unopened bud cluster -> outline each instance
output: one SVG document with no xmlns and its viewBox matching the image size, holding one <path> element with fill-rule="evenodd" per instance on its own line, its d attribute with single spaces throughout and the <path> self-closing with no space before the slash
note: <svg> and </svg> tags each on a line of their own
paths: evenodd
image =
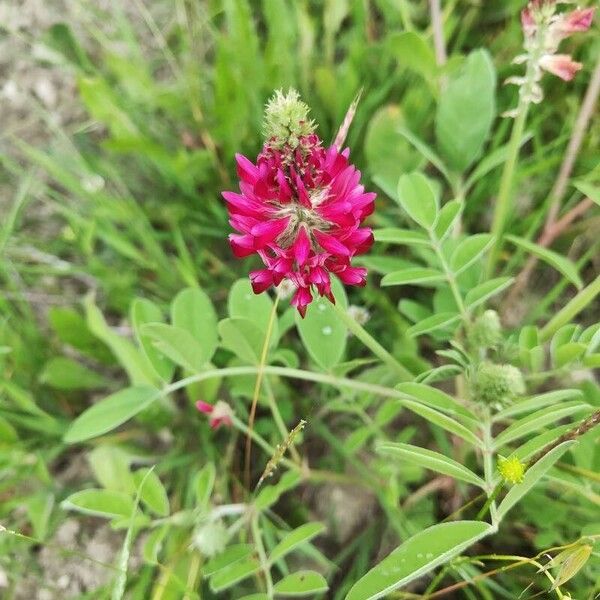
<svg viewBox="0 0 600 600">
<path fill-rule="evenodd" d="M 474 348 L 481 349 L 489 349 L 497 347 L 500 343 L 502 339 L 502 329 L 499 316 L 497 312 L 493 310 L 486 310 L 483 314 L 476 319 L 469 333 L 469 341 Z"/>
<path fill-rule="evenodd" d="M 522 374 L 518 368 L 508 364 L 497 364 L 487 361 L 480 363 L 473 376 L 471 386 L 474 399 L 485 404 L 497 407 L 501 407 L 512 403 L 515 398 L 521 395 L 525 392 L 525 386 Z"/>
<path fill-rule="evenodd" d="M 315 122 L 308 118 L 309 106 L 301 100 L 298 92 L 294 89 L 290 89 L 285 95 L 282 90 L 277 90 L 267 103 L 265 109 L 263 129 L 265 137 L 270 146 L 277 149 L 285 147 L 292 149 L 297 148 L 305 138 L 315 131 Z"/>
</svg>

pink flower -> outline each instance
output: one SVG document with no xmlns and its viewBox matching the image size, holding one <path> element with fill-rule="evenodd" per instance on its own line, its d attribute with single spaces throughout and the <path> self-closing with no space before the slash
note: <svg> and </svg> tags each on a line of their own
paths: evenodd
<svg viewBox="0 0 600 600">
<path fill-rule="evenodd" d="M 521 20 L 522 28 L 526 38 L 530 38 L 536 33 L 537 27 L 530 8 L 529 6 L 521 11 Z"/>
<path fill-rule="evenodd" d="M 572 80 L 577 72 L 582 68 L 582 64 L 578 62 L 573 61 L 569 55 L 561 54 L 555 55 L 546 55 L 541 58 L 539 63 L 541 68 L 557 76 L 566 81 Z"/>
<path fill-rule="evenodd" d="M 330 275 L 335 274 L 344 284 L 363 286 L 366 280 L 366 269 L 352 266 L 352 257 L 368 251 L 374 241 L 371 229 L 361 226 L 365 218 L 373 212 L 376 194 L 366 192 L 360 182 L 361 172 L 348 162 L 349 150 L 340 151 L 335 145 L 325 149 L 316 133 L 300 136 L 295 145 L 284 143 L 272 138 L 266 142 L 255 164 L 240 154 L 236 155 L 240 192 L 223 192 L 230 216 L 230 224 L 237 231 L 229 236 L 234 256 L 242 257 L 258 254 L 265 267 L 250 273 L 252 288 L 258 294 L 287 279 L 297 288 L 291 302 L 303 317 L 313 298 L 313 292 L 335 302 L 331 289 Z"/>
<path fill-rule="evenodd" d="M 573 34 L 574 33 L 587 31 L 590 27 L 592 23 L 595 9 L 593 8 L 589 8 L 585 9 L 577 9 L 568 13 L 564 13 L 557 22 L 560 23 L 560 30 L 567 35 Z"/>
<path fill-rule="evenodd" d="M 213 405 L 200 400 L 196 402 L 196 408 L 203 413 L 209 415 L 209 424 L 212 429 L 217 429 L 219 426 L 224 425 L 230 427 L 233 423 L 233 411 L 229 405 L 223 401 L 218 401 Z"/>
</svg>

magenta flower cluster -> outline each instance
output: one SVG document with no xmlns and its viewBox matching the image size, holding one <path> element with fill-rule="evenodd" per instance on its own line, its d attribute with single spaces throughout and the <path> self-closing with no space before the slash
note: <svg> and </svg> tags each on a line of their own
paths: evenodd
<svg viewBox="0 0 600 600">
<path fill-rule="evenodd" d="M 236 155 L 240 192 L 224 192 L 232 227 L 238 232 L 229 236 L 231 246 L 236 258 L 258 254 L 265 267 L 251 272 L 250 277 L 254 293 L 260 293 L 288 279 L 296 289 L 291 302 L 303 317 L 315 292 L 335 303 L 331 288 L 331 274 L 337 276 L 344 284 L 363 286 L 366 280 L 366 269 L 351 265 L 352 258 L 369 250 L 373 242 L 373 235 L 370 228 L 362 226 L 364 219 L 373 212 L 376 194 L 365 191 L 360 183 L 361 173 L 348 161 L 349 149 L 342 151 L 334 145 L 326 149 L 317 135 L 311 132 L 289 144 L 273 139 L 267 140 L 255 164 L 240 154 Z"/>
</svg>

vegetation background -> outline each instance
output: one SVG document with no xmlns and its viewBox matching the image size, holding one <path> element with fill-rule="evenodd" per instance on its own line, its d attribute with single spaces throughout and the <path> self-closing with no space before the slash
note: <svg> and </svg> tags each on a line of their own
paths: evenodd
<svg viewBox="0 0 600 600">
<path fill-rule="evenodd" d="M 366 187 L 379 192 L 373 227 L 407 226 L 395 200 L 398 177 L 417 169 L 442 182 L 433 159 L 417 140 L 434 145 L 436 112 L 447 80 L 457 75 L 470 52 L 485 47 L 493 61 L 498 83 L 494 97 L 494 123 L 480 165 L 444 187 L 444 199 L 464 192 L 463 231 L 473 234 L 489 230 L 502 169 L 500 160 L 513 122 L 498 115 L 516 104 L 517 89 L 501 83 L 519 69 L 511 61 L 522 52 L 521 0 L 446 0 L 433 27 L 430 3 L 423 0 L 107 0 L 4 0 L 0 6 L 0 521 L 10 532 L 0 532 L 0 597 L 9 599 L 116 598 L 115 581 L 122 581 L 130 598 L 238 598 L 262 587 L 260 575 L 218 595 L 206 580 L 207 536 L 219 546 L 222 531 L 205 532 L 194 505 L 233 505 L 245 499 L 241 475 L 244 435 L 225 429 L 212 431 L 192 403 L 199 398 L 231 400 L 241 421 L 246 423 L 253 378 L 191 386 L 167 404 L 151 406 L 127 426 L 81 444 L 68 444 L 64 438 L 71 422 L 90 405 L 127 385 L 130 364 L 120 340 L 135 337 L 134 299 L 145 297 L 165 313 L 180 290 L 199 287 L 210 297 L 219 317 L 225 317 L 242 293 L 249 264 L 233 259 L 226 239 L 230 229 L 220 191 L 236 187 L 234 153 L 256 156 L 262 144 L 261 126 L 264 104 L 276 88 L 298 88 L 325 140 L 331 140 L 360 89 L 363 93 L 347 140 Z M 296 447 L 317 475 L 274 500 L 260 526 L 269 549 L 284 531 L 310 521 L 325 523 L 327 530 L 278 571 L 283 576 L 297 568 L 310 568 L 327 576 L 330 598 L 344 598 L 351 586 L 401 540 L 453 514 L 470 496 L 452 478 L 372 454 L 376 440 L 411 441 L 453 456 L 455 440 L 441 429 L 362 394 L 354 407 L 345 392 L 308 382 L 298 385 L 273 383 L 280 413 L 289 431 L 303 418 L 309 422 Z M 518 338 L 517 327 L 545 323 L 582 287 L 596 280 L 600 261 L 599 119 L 589 120 L 569 174 L 560 175 L 588 85 L 599 76 L 600 40 L 593 31 L 568 41 L 569 50 L 585 67 L 572 82 L 546 77 L 543 102 L 530 110 L 507 232 L 535 242 L 559 189 L 562 216 L 588 196 L 586 207 L 557 231 L 547 245 L 570 262 L 557 265 L 555 255 L 537 264 L 517 295 L 494 298 L 509 340 Z M 497 535 L 479 544 L 477 553 L 528 557 L 600 532 L 599 431 L 591 431 L 543 486 L 532 489 Z M 361 262 L 371 270 L 367 288 L 347 291 L 350 303 L 369 311 L 368 331 L 414 374 L 445 363 L 436 353 L 450 338 L 443 331 L 417 338 L 408 331 L 413 323 L 448 308 L 446 298 L 417 287 L 380 288 L 381 276 L 416 266 L 423 257 L 411 247 L 381 244 Z M 130 540 L 129 504 L 85 510 L 64 500 L 87 487 L 112 491 L 115 503 L 155 464 L 154 523 Z M 445 597 L 487 598 L 550 597 L 546 578 L 527 564 L 449 593 Z M 576 388 L 588 406 L 600 406 L 600 391 L 593 370 L 598 364 L 574 352 L 535 382 L 539 392 Z M 279 325 L 282 344 L 278 365 L 315 365 L 294 329 L 293 315 L 282 309 Z M 385 384 L 385 373 L 370 368 L 373 358 L 353 336 L 337 376 L 361 367 L 357 380 Z M 567 586 L 573 599 L 592 599 L 600 592 L 600 557 L 597 550 Z M 466 560 L 444 571 L 436 583 L 441 589 L 499 566 Z M 501 257 L 503 275 L 519 275 L 527 259 L 526 247 L 506 244 Z M 261 404 L 255 430 L 273 446 L 282 440 L 266 405 Z M 580 331 L 599 320 L 597 292 L 576 316 Z M 270 454 L 254 448 L 253 474 L 258 478 Z M 244 311 L 259 321 L 271 308 L 260 301 Z M 387 485 L 383 493 L 363 484 L 370 471 Z M 230 365 L 232 352 L 220 347 L 212 362 Z M 117 555 L 129 560 L 126 584 L 114 559 Z M 422 597 L 429 580 L 415 584 L 409 597 Z"/>
</svg>

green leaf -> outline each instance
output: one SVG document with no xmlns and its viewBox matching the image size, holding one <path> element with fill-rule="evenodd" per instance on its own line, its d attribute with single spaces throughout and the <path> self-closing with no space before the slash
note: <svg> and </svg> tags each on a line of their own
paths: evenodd
<svg viewBox="0 0 600 600">
<path fill-rule="evenodd" d="M 227 589 L 231 587 L 235 584 L 249 577 L 255 573 L 260 569 L 260 563 L 256 558 L 250 557 L 236 562 L 216 572 L 209 580 L 211 590 L 216 593 Z"/>
<path fill-rule="evenodd" d="M 586 348 L 585 344 L 577 342 L 570 342 L 557 347 L 552 351 L 552 363 L 555 368 L 561 368 L 580 359 L 585 354 Z"/>
<path fill-rule="evenodd" d="M 483 283 L 476 286 L 467 292 L 465 299 L 465 303 L 468 308 L 472 309 L 484 303 L 490 298 L 500 293 L 509 287 L 515 279 L 511 277 L 498 277 L 500 278 L 491 279 Z"/>
<path fill-rule="evenodd" d="M 209 576 L 224 568 L 237 562 L 249 556 L 253 552 L 254 548 L 252 544 L 235 544 L 226 548 L 223 552 L 212 558 L 203 566 L 203 576 Z"/>
<path fill-rule="evenodd" d="M 382 597 L 421 577 L 438 566 L 446 563 L 482 538 L 495 531 L 494 527 L 484 522 L 472 521 L 459 521 L 435 525 L 418 533 L 406 541 L 353 585 L 345 600 L 374 600 Z"/>
<path fill-rule="evenodd" d="M 498 518 L 502 519 L 514 505 L 520 501 L 535 485 L 575 442 L 567 440 L 549 452 L 542 458 L 526 471 L 522 483 L 514 485 L 509 491 L 498 507 Z"/>
<path fill-rule="evenodd" d="M 134 472 L 133 476 L 136 486 L 141 489 L 139 490 L 141 500 L 145 506 L 158 515 L 164 517 L 168 516 L 170 512 L 169 500 L 165 489 L 157 474 L 152 470 L 145 467 Z M 143 487 L 140 487 L 143 481 Z"/>
<path fill-rule="evenodd" d="M 390 51 L 396 58 L 400 67 L 404 67 L 410 69 L 419 75 L 430 79 L 435 77 L 437 70 L 437 66 L 434 53 L 429 42 L 423 36 L 412 30 L 390 35 L 388 43 L 390 47 Z"/>
<path fill-rule="evenodd" d="M 104 488 L 123 492 L 131 494 L 135 491 L 135 487 L 132 475 L 130 471 L 130 466 L 132 458 L 128 453 L 119 447 L 107 445 L 98 445 L 88 455 L 88 460 L 93 471 L 96 479 Z"/>
<path fill-rule="evenodd" d="M 296 487 L 301 482 L 301 477 L 297 472 L 287 471 L 276 484 L 263 487 L 256 498 L 254 504 L 257 510 L 261 511 L 266 509 L 274 504 L 278 501 L 282 494 Z"/>
<path fill-rule="evenodd" d="M 136 338 L 145 356 L 156 373 L 163 381 L 170 382 L 174 371 L 175 366 L 173 362 L 155 347 L 151 337 L 141 331 L 143 326 L 152 323 L 163 323 L 163 316 L 159 307 L 149 300 L 142 298 L 137 298 L 132 302 L 130 318 Z"/>
<path fill-rule="evenodd" d="M 493 236 L 489 234 L 475 234 L 462 240 L 455 249 L 450 259 L 450 267 L 455 274 L 462 272 L 478 260 L 491 246 L 493 242 Z"/>
<path fill-rule="evenodd" d="M 206 362 L 211 360 L 218 345 L 217 316 L 212 303 L 207 294 L 199 288 L 187 288 L 178 293 L 171 305 L 171 317 L 173 325 L 189 332 L 196 341 L 202 346 L 207 357 Z"/>
<path fill-rule="evenodd" d="M 402 405 L 435 425 L 460 437 L 474 445 L 481 446 L 481 442 L 473 432 L 459 422 L 428 406 L 415 402 L 405 400 L 401 401 Z"/>
<path fill-rule="evenodd" d="M 288 575 L 274 585 L 275 595 L 283 597 L 301 597 L 310 594 L 315 594 L 327 591 L 329 588 L 326 580 L 320 573 L 308 570 L 304 570 Z"/>
<path fill-rule="evenodd" d="M 271 552 L 268 560 L 271 564 L 277 561 L 300 545 L 309 541 L 320 534 L 325 530 L 325 526 L 321 523 L 307 523 L 286 534 L 284 538 L 279 542 Z"/>
<path fill-rule="evenodd" d="M 550 409 L 543 409 L 514 423 L 502 432 L 495 440 L 495 448 L 500 448 L 533 432 L 537 432 L 541 428 L 549 424 L 579 412 L 585 411 L 591 409 L 588 404 L 576 401 L 563 403 Z"/>
<path fill-rule="evenodd" d="M 463 203 L 457 200 L 451 200 L 444 205 L 439 212 L 438 219 L 436 224 L 434 233 L 436 238 L 439 240 L 443 240 L 452 230 L 457 220 L 460 216 L 463 208 Z"/>
<path fill-rule="evenodd" d="M 138 386 L 123 389 L 105 398 L 89 408 L 76 418 L 71 424 L 64 437 L 64 442 L 70 444 L 80 442 L 106 433 L 121 425 L 152 404 L 160 396 L 160 391 L 151 387 Z"/>
<path fill-rule="evenodd" d="M 398 179 L 402 174 L 417 169 L 423 161 L 403 136 L 397 130 L 406 120 L 401 105 L 391 104 L 382 107 L 371 117 L 367 129 L 364 145 L 364 150 L 370 171 L 373 175 L 374 182 L 391 198 L 395 197 Z"/>
<path fill-rule="evenodd" d="M 80 69 L 90 72 L 94 70 L 92 63 L 67 24 L 63 23 L 56 23 L 44 34 L 42 41 L 49 47 L 58 52 L 68 61 Z"/>
<path fill-rule="evenodd" d="M 409 382 L 403 382 L 395 386 L 395 389 L 413 398 L 426 405 L 441 411 L 454 415 L 465 417 L 476 423 L 478 420 L 475 414 L 470 411 L 451 396 L 443 391 L 423 383 Z"/>
<path fill-rule="evenodd" d="M 500 420 L 537 410 L 563 402 L 570 399 L 583 397 L 583 393 L 578 389 L 563 389 L 537 395 L 527 399 L 516 402 L 500 411 L 495 416 L 495 420 Z"/>
<path fill-rule="evenodd" d="M 583 194 L 597 204 L 600 205 L 600 187 L 596 186 L 589 182 L 582 180 L 578 180 L 573 183 L 574 187 L 575 187 Z"/>
<path fill-rule="evenodd" d="M 426 235 L 418 231 L 396 228 L 382 228 L 374 231 L 375 241 L 412 246 L 430 246 L 431 242 Z"/>
<path fill-rule="evenodd" d="M 447 328 L 451 325 L 455 324 L 461 318 L 459 314 L 447 312 L 442 313 L 437 313 L 418 322 L 406 330 L 406 335 L 413 337 L 441 329 Z"/>
<path fill-rule="evenodd" d="M 428 178 L 418 171 L 412 173 L 403 175 L 399 178 L 398 185 L 398 202 L 411 218 L 421 226 L 426 229 L 432 229 L 436 224 L 439 206 L 436 192 Z"/>
<path fill-rule="evenodd" d="M 303 318 L 297 313 L 295 317 L 298 330 L 303 343 L 311 358 L 322 368 L 329 371 L 343 359 L 347 340 L 347 329 L 345 325 L 337 315 L 336 310 L 329 300 L 321 297 L 314 300 L 308 308 L 305 318 Z M 348 305 L 343 287 L 337 279 L 332 279 L 332 290 L 338 304 L 343 308 Z"/>
<path fill-rule="evenodd" d="M 107 382 L 104 378 L 80 363 L 71 359 L 64 357 L 56 357 L 51 359 L 45 364 L 40 376 L 40 382 L 56 389 L 64 390 L 93 389 L 105 386 Z"/>
<path fill-rule="evenodd" d="M 166 536 L 169 530 L 167 526 L 159 527 L 153 530 L 149 533 L 143 546 L 142 553 L 145 562 L 154 565 L 158 564 L 158 557 L 163 545 Z"/>
<path fill-rule="evenodd" d="M 494 66 L 488 52 L 484 50 L 476 50 L 469 55 L 460 73 L 450 80 L 440 99 L 435 121 L 435 127 L 438 144 L 446 161 L 455 171 L 463 172 L 481 155 L 484 144 L 488 137 L 495 114 L 495 98 L 496 78 Z"/>
<path fill-rule="evenodd" d="M 194 373 L 199 373 L 212 355 L 210 349 L 204 346 L 187 330 L 171 325 L 159 323 L 152 323 L 141 326 L 142 335 L 150 337 L 155 347 L 172 361 L 178 365 Z"/>
<path fill-rule="evenodd" d="M 144 356 L 134 347 L 132 343 L 115 333 L 107 324 L 100 310 L 94 303 L 92 297 L 88 295 L 84 301 L 87 325 L 90 331 L 107 345 L 115 356 L 121 365 L 126 371 L 130 380 L 133 385 L 141 385 L 154 383 L 154 373 L 150 371 Z"/>
<path fill-rule="evenodd" d="M 446 280 L 443 273 L 434 269 L 426 268 L 411 268 L 391 273 L 383 277 L 381 281 L 381 286 L 402 285 L 410 285 L 429 286 Z"/>
<path fill-rule="evenodd" d="M 498 166 L 506 162 L 510 149 L 510 143 L 507 143 L 486 154 L 478 163 L 470 174 L 464 185 L 465 190 L 469 189 L 480 179 L 486 175 Z M 521 137 L 520 144 L 520 148 L 524 145 L 533 137 L 532 133 L 527 132 Z"/>
<path fill-rule="evenodd" d="M 450 476 L 454 478 L 480 487 L 485 489 L 485 482 L 478 476 L 460 463 L 437 452 L 409 444 L 399 443 L 384 443 L 377 446 L 377 452 L 392 455 L 413 464 Z"/>
<path fill-rule="evenodd" d="M 580 276 L 576 265 L 566 257 L 523 238 L 511 235 L 506 235 L 505 238 L 509 241 L 536 256 L 556 269 L 567 279 L 580 290 L 584 286 Z"/>
<path fill-rule="evenodd" d="M 231 288 L 228 299 L 228 309 L 230 317 L 242 317 L 250 320 L 261 330 L 263 341 L 267 331 L 273 306 L 273 302 L 267 293 L 255 294 L 252 289 L 249 278 L 237 280 Z M 273 326 L 271 341 L 271 346 L 275 343 L 278 337 L 277 324 L 277 320 L 275 320 Z"/>
<path fill-rule="evenodd" d="M 218 325 L 218 331 L 221 337 L 223 347 L 230 351 L 244 361 L 253 364 L 258 365 L 260 360 L 264 343 L 265 335 L 250 319 L 238 317 L 221 320 Z"/>
<path fill-rule="evenodd" d="M 411 131 L 405 127 L 398 127 L 398 132 L 433 165 L 437 168 L 440 173 L 443 174 L 446 179 L 449 179 L 448 169 L 440 157 L 436 154 L 432 148 Z"/>
<path fill-rule="evenodd" d="M 134 507 L 134 502 L 132 497 L 124 493 L 112 490 L 92 489 L 87 489 L 75 493 L 66 498 L 60 505 L 66 510 L 74 510 L 89 515 L 107 518 L 130 517 Z"/>
</svg>

